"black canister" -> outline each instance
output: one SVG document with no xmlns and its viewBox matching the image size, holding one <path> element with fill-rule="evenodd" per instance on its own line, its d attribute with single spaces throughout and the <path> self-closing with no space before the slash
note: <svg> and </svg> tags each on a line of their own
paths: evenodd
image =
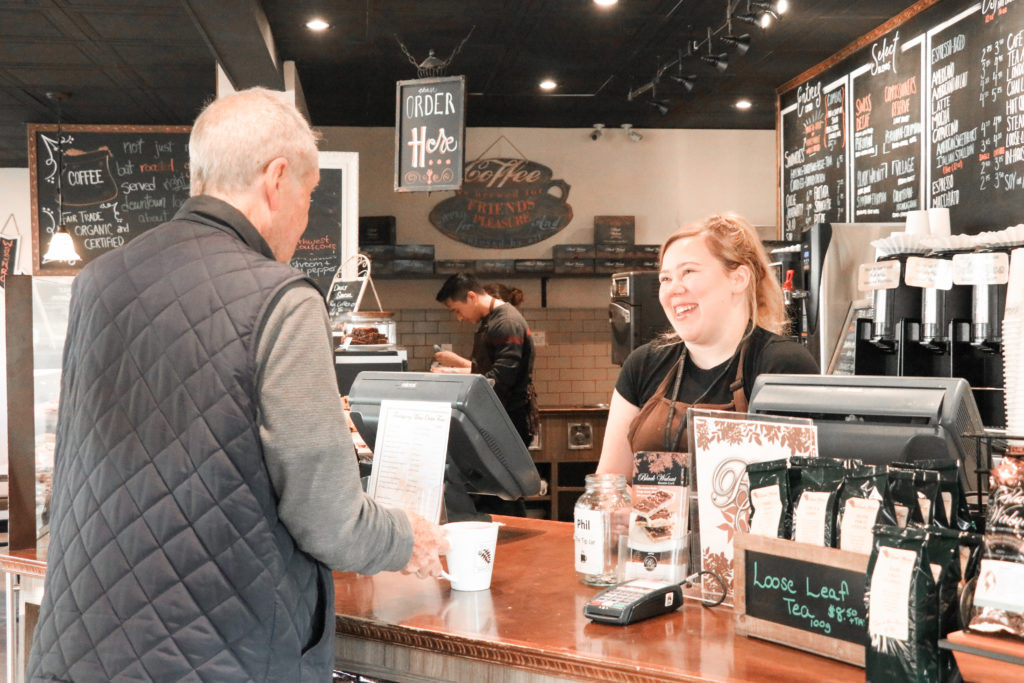
<svg viewBox="0 0 1024 683">
<path fill-rule="evenodd" d="M 899 286 L 891 289 L 877 289 L 873 291 L 873 305 L 874 313 L 871 342 L 895 340 L 898 328 L 903 320 L 916 319 L 921 307 L 921 288 L 907 286 L 901 276 Z M 895 260 L 900 261 L 900 273 L 905 273 L 908 254 L 894 254 L 877 259 L 877 263 Z"/>
</svg>

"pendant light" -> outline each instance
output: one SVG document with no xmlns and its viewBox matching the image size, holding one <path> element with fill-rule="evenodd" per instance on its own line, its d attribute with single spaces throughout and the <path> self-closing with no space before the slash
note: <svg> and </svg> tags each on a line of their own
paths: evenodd
<svg viewBox="0 0 1024 683">
<path fill-rule="evenodd" d="M 58 205 L 57 222 L 57 227 L 50 240 L 48 249 L 42 258 L 42 262 L 61 261 L 72 263 L 79 261 L 80 257 L 76 251 L 72 238 L 63 224 L 63 201 L 62 184 L 63 162 L 61 102 L 69 97 L 66 93 L 58 92 L 48 92 L 46 96 L 57 105 L 57 201 Z"/>
</svg>

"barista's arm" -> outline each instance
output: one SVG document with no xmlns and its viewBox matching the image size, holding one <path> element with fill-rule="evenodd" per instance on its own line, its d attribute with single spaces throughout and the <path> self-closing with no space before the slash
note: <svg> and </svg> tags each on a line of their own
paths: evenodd
<svg viewBox="0 0 1024 683">
<path fill-rule="evenodd" d="M 622 474 L 626 476 L 627 481 L 631 481 L 633 466 L 633 454 L 628 439 L 628 432 L 631 424 L 640 411 L 640 408 L 632 404 L 615 390 L 612 396 L 605 430 L 600 459 L 597 468 L 597 473 L 609 473 Z"/>
</svg>

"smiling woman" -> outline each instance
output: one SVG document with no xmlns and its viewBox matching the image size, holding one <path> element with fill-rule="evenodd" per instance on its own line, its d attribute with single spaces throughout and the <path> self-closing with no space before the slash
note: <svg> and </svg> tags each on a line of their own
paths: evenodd
<svg viewBox="0 0 1024 683">
<path fill-rule="evenodd" d="M 677 230 L 661 247 L 659 299 L 673 330 L 667 335 L 635 349 L 624 363 L 613 393 L 598 471 L 632 476 L 633 454 L 640 451 L 687 451 L 686 412 L 689 407 L 745 412 L 753 381 L 762 373 L 817 373 L 819 368 L 810 353 L 799 343 L 783 335 L 786 320 L 780 286 L 769 270 L 767 257 L 753 226 L 738 216 L 716 216 Z"/>
</svg>

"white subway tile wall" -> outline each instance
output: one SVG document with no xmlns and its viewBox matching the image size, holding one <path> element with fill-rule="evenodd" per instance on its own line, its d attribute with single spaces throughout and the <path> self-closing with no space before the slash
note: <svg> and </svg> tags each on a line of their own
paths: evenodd
<svg viewBox="0 0 1024 683">
<path fill-rule="evenodd" d="M 610 333 L 607 309 L 561 309 L 523 308 L 522 312 L 532 330 L 543 330 L 546 334 L 547 345 L 537 347 L 533 375 L 540 406 L 576 406 L 609 403 L 619 368 L 610 361 Z M 410 371 L 427 371 L 433 358 L 433 344 L 451 343 L 454 351 L 465 357 L 470 355 L 475 324 L 457 322 L 451 312 L 441 308 L 426 309 L 403 309 L 396 312 L 398 342 L 407 349 Z"/>
</svg>

